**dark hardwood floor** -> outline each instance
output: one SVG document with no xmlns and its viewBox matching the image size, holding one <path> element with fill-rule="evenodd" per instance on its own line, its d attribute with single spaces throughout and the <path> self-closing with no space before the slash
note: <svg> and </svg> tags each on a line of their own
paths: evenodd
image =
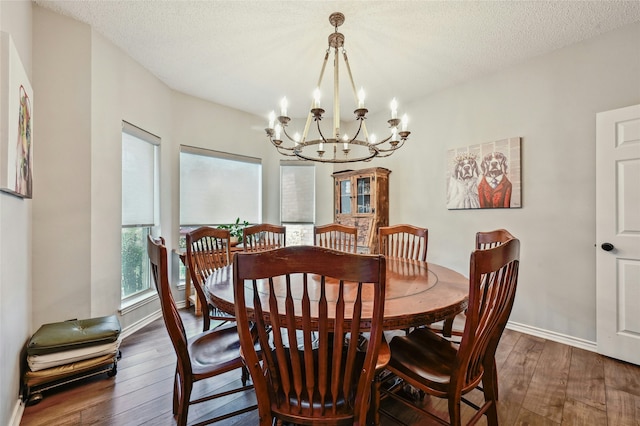
<svg viewBox="0 0 640 426">
<path fill-rule="evenodd" d="M 586 351 L 506 329 L 500 344 L 497 356 L 500 395 L 499 412 L 501 425 L 579 425 L 640 426 L 640 367 L 620 362 Z M 40 403 L 25 409 L 21 424 L 26 426 L 37 425 L 175 425 L 171 412 L 173 375 L 175 367 L 175 356 L 162 320 L 158 320 L 124 340 L 121 346 L 122 358 L 118 365 L 118 374 L 112 378 L 101 376 L 48 392 Z M 219 413 L 255 403 L 253 394 L 241 394 L 190 409 L 189 420 L 194 423 L 212 411 Z M 382 405 L 409 425 L 430 425 L 434 423 L 388 399 Z M 210 391 L 215 387 L 229 387 L 239 383 L 238 371 L 221 376 L 221 380 L 207 388 L 196 387 L 193 393 Z M 254 411 L 216 424 L 228 426 L 257 425 L 257 412 Z M 201 331 L 201 320 L 185 310 L 183 317 L 188 334 Z M 423 404 L 431 410 L 446 416 L 446 401 L 426 397 Z M 388 418 L 382 417 L 382 425 L 396 424 Z M 468 417 L 472 411 L 465 406 L 464 415 Z M 469 399 L 481 398 L 479 392 Z"/>
</svg>

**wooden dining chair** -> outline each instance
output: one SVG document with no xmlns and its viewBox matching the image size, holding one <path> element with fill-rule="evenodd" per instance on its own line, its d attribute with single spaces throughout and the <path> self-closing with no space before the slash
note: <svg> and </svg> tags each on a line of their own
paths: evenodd
<svg viewBox="0 0 640 426">
<path fill-rule="evenodd" d="M 333 223 L 331 224 L 314 226 L 314 245 L 318 246 L 351 253 L 357 253 L 357 227 L 353 226 L 344 225 L 337 223 Z"/>
<path fill-rule="evenodd" d="M 386 365 L 377 361 L 382 345 L 387 347 L 382 337 L 386 274 L 384 257 L 379 255 L 357 255 L 314 246 L 294 246 L 255 254 L 238 253 L 233 263 L 236 315 L 243 356 L 252 376 L 257 397 L 260 426 L 271 426 L 275 420 L 301 425 L 365 425 L 374 374 Z M 250 323 L 255 321 L 264 362 L 260 363 L 251 340 Z M 363 331 L 369 332 L 369 341 L 363 349 L 348 343 L 349 337 Z"/>
<path fill-rule="evenodd" d="M 179 426 L 187 425 L 189 405 L 198 403 L 240 392 L 252 390 L 252 386 L 246 385 L 248 377 L 239 351 L 240 345 L 236 326 L 229 325 L 201 333 L 188 338 L 179 312 L 172 295 L 168 275 L 167 249 L 162 238 L 156 240 L 149 236 L 147 247 L 153 277 L 159 297 L 164 322 L 177 357 L 173 396 L 173 412 Z M 242 386 L 237 388 L 216 393 L 191 401 L 191 394 L 194 382 L 208 379 L 236 369 L 242 369 Z M 253 405 L 209 419 L 208 423 L 223 420 L 255 409 L 257 405 Z"/>
<path fill-rule="evenodd" d="M 286 227 L 284 226 L 269 224 L 259 224 L 243 228 L 243 244 L 245 252 L 259 252 L 267 250 L 271 250 L 286 246 Z"/>
<path fill-rule="evenodd" d="M 468 424 L 473 424 L 486 414 L 488 425 L 497 425 L 497 377 L 495 359 L 495 352 L 513 306 L 518 278 L 520 241 L 513 238 L 499 246 L 472 252 L 470 262 L 469 302 L 463 335 L 459 346 L 427 328 L 416 328 L 407 336 L 396 336 L 390 341 L 391 355 L 388 370 L 404 382 L 425 393 L 448 400 L 449 424 L 461 425 L 460 403 L 465 402 L 477 410 Z M 415 402 L 383 387 L 381 392 L 445 424 L 445 420 L 426 410 L 417 406 Z M 462 397 L 483 382 L 484 403 L 481 408 Z M 389 412 L 381 410 L 383 414 L 393 417 Z"/>
<path fill-rule="evenodd" d="M 498 229 L 491 231 L 481 231 L 476 233 L 475 242 L 475 248 L 478 250 L 482 250 L 496 247 L 515 237 L 508 231 L 504 229 Z M 441 334 L 445 337 L 450 338 L 454 336 L 459 340 L 463 333 L 465 317 L 467 313 L 463 312 L 454 317 L 448 318 L 442 322 L 441 327 L 437 325 L 431 325 L 431 329 L 436 332 Z"/>
<path fill-rule="evenodd" d="M 230 254 L 229 249 L 230 234 L 229 230 L 209 227 L 204 226 L 192 231 L 186 234 L 186 258 L 191 279 L 203 312 L 203 331 L 209 330 L 211 321 L 234 321 L 234 317 L 222 311 L 208 301 L 204 291 L 204 286 L 207 278 L 217 269 L 230 264 Z"/>
<path fill-rule="evenodd" d="M 426 261 L 428 244 L 428 229 L 405 224 L 391 226 L 378 228 L 378 253 L 393 257 L 397 257 L 416 260 Z"/>
</svg>

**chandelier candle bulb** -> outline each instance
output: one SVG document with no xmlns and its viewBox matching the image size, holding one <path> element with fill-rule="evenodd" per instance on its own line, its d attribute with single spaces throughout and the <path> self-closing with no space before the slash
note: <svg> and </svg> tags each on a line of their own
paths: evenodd
<svg viewBox="0 0 640 426">
<path fill-rule="evenodd" d="M 398 104 L 395 98 L 393 98 L 391 102 L 391 117 L 392 119 L 396 119 L 397 117 L 397 112 Z"/>
<path fill-rule="evenodd" d="M 273 129 L 274 128 L 275 120 L 275 112 L 273 111 L 271 111 L 269 115 L 269 129 Z"/>
<path fill-rule="evenodd" d="M 285 117 L 287 116 L 288 102 L 286 97 L 283 97 L 280 104 L 281 108 L 281 116 Z"/>
<path fill-rule="evenodd" d="M 319 108 L 320 107 L 320 103 L 321 93 L 319 88 L 316 88 L 313 93 L 314 99 L 313 107 L 315 108 Z"/>
<path fill-rule="evenodd" d="M 402 118 L 401 124 L 402 123 L 401 129 L 402 131 L 406 131 L 407 130 L 408 118 L 406 114 L 404 114 Z"/>
<path fill-rule="evenodd" d="M 280 124 L 277 124 L 275 127 L 275 139 L 277 140 L 281 140 L 280 135 L 281 137 L 281 134 L 282 128 Z"/>
<path fill-rule="evenodd" d="M 358 93 L 358 108 L 364 108 L 365 93 L 363 88 L 362 87 Z"/>
</svg>

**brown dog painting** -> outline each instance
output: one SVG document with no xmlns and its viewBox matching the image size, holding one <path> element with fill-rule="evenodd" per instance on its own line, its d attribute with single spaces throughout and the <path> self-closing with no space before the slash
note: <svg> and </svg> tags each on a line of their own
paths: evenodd
<svg viewBox="0 0 640 426">
<path fill-rule="evenodd" d="M 452 209 L 463 209 L 480 208 L 478 193 L 478 182 L 480 175 L 479 169 L 475 154 L 463 154 L 456 157 L 454 161 L 454 169 L 450 179 L 448 193 L 447 208 Z"/>
<path fill-rule="evenodd" d="M 481 165 L 482 176 L 478 185 L 478 195 L 480 208 L 495 208 L 510 207 L 512 190 L 512 185 L 507 176 L 508 165 L 506 156 L 500 152 L 493 152 L 484 156 Z"/>
</svg>

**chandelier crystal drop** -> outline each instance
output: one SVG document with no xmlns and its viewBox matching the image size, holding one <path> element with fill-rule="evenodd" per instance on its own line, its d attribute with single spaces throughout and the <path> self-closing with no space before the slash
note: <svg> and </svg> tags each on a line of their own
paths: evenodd
<svg viewBox="0 0 640 426">
<path fill-rule="evenodd" d="M 266 133 L 270 141 L 280 154 L 305 160 L 326 163 L 346 163 L 371 160 L 376 157 L 387 157 L 403 146 L 410 133 L 407 129 L 407 118 L 406 113 L 401 119 L 397 117 L 398 104 L 395 98 L 391 102 L 391 117 L 388 121 L 391 135 L 377 142 L 375 136 L 368 133 L 365 121 L 368 110 L 364 107 L 365 95 L 364 89 L 356 90 L 344 45 L 344 35 L 338 32 L 338 27 L 344 23 L 345 18 L 343 14 L 337 12 L 330 15 L 329 20 L 335 31 L 328 36 L 329 46 L 326 51 L 317 87 L 313 93 L 313 98 L 302 135 L 296 133 L 292 138 L 286 130 L 292 118 L 287 115 L 288 103 L 286 97 L 282 99 L 280 106 L 280 115 L 276 117 L 275 112 L 271 112 Z M 358 123 L 357 130 L 351 139 L 346 133 L 341 134 L 340 129 L 339 59 L 342 55 L 357 105 L 354 114 Z M 325 110 L 321 108 L 320 100 L 321 96 L 320 88 L 327 63 L 332 49 L 334 53 L 334 73 L 333 126 L 327 138 L 323 133 L 320 124 Z M 312 119 L 319 135 L 316 139 L 308 138 Z"/>
</svg>

